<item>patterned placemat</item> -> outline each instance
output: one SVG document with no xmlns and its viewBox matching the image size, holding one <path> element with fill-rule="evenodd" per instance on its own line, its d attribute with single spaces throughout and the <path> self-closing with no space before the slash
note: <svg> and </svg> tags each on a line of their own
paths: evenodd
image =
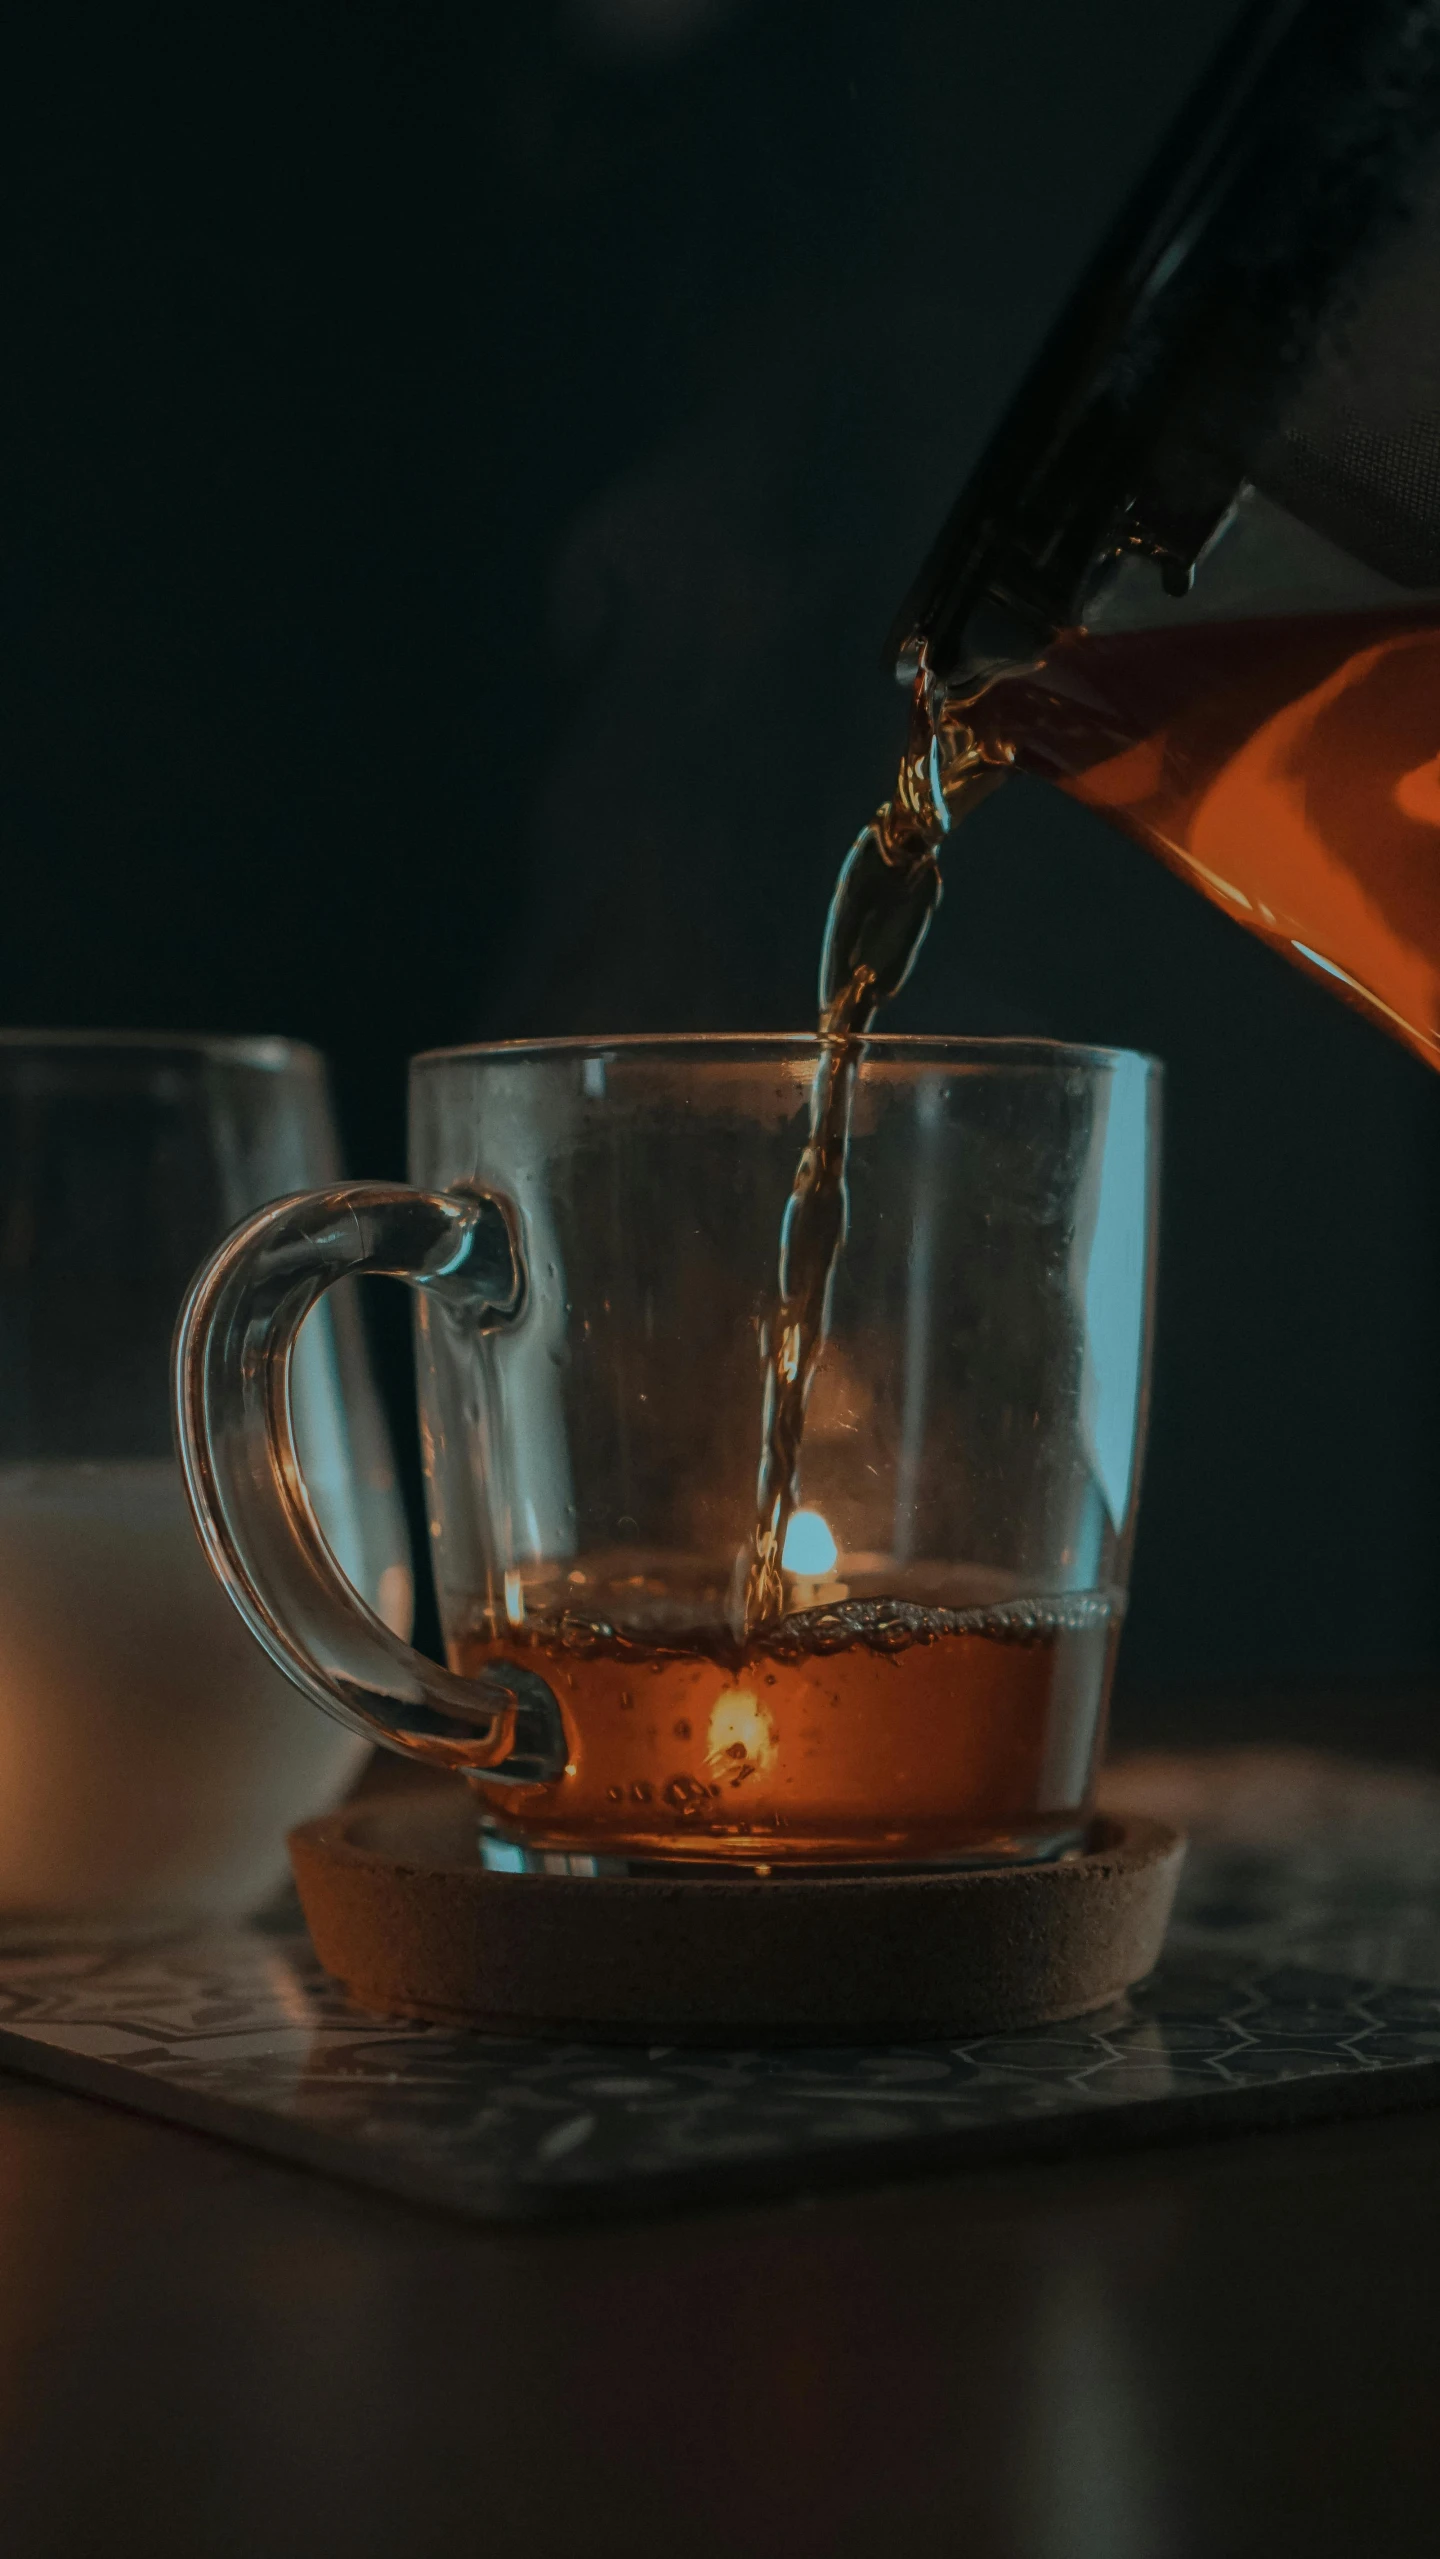
<svg viewBox="0 0 1440 2559">
<path fill-rule="evenodd" d="M 505 2041 L 366 2017 L 319 1971 L 293 1910 L 249 1928 L 129 1947 L 61 1938 L 0 1943 L 0 2063 L 391 2192 L 488 2220 L 631 2208 L 743 2191 L 791 2191 L 957 2160 L 1064 2151 L 1220 2128 L 1393 2107 L 1440 2098 L 1440 1783 L 1288 1754 L 1238 1754 L 1224 1760 L 1138 1763 L 1116 1775 L 1115 1799 L 1189 1821 L 1195 1841 L 1166 1958 L 1153 1980 L 1115 2008 L 1077 2023 L 954 2044 L 806 2051 L 639 2051 Z"/>
</svg>

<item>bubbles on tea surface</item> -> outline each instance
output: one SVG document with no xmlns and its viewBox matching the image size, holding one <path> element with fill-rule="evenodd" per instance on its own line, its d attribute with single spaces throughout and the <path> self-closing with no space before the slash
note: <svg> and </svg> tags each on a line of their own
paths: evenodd
<svg viewBox="0 0 1440 2559">
<path fill-rule="evenodd" d="M 1043 1597 L 1026 1597 L 956 1609 L 894 1599 L 855 1600 L 791 1614 L 773 1629 L 761 1630 L 753 1640 L 756 1648 L 784 1662 L 837 1653 L 859 1646 L 876 1653 L 897 1653 L 953 1635 L 969 1635 L 1016 1643 L 1049 1642 L 1059 1636 L 1084 1634 L 1109 1624 L 1124 1607 L 1123 1594 L 1107 1589 Z"/>
<path fill-rule="evenodd" d="M 560 1619 L 555 1630 L 558 1641 L 565 1651 L 581 1659 L 590 1658 L 599 1648 L 614 1640 L 614 1629 L 606 1621 L 584 1617 L 568 1610 Z"/>
<path fill-rule="evenodd" d="M 709 1799 L 711 1790 L 704 1782 L 690 1775 L 681 1773 L 671 1778 L 662 1789 L 662 1801 L 684 1818 L 694 1818 Z"/>
</svg>

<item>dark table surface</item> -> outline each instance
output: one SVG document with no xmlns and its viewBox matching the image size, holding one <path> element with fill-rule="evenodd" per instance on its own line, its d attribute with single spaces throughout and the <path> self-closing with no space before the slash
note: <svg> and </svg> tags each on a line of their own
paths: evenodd
<svg viewBox="0 0 1440 2559">
<path fill-rule="evenodd" d="M 490 2232 L 370 2196 L 87 2100 L 0 2076 L 0 2536 L 14 2559 L 112 2551 L 211 2559 L 457 2552 L 643 2554 L 981 2554 L 983 2559 L 1229 2559 L 1243 2553 L 1423 2553 L 1440 2546 L 1440 2112 L 1226 2138 L 1100 2160 L 972 2171 L 885 2190 L 580 2228 Z"/>
</svg>

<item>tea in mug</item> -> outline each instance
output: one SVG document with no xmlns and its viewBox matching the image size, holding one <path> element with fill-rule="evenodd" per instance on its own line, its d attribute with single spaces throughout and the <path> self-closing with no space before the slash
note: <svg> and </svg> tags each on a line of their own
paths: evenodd
<svg viewBox="0 0 1440 2559">
<path fill-rule="evenodd" d="M 964 1860 L 967 1853 L 1036 1855 L 1070 1843 L 1082 1823 L 1120 1609 L 1119 1594 L 1093 1591 L 954 1609 L 886 1599 L 847 1600 L 798 1612 L 738 1639 L 714 1628 L 645 1630 L 643 1608 L 631 1608 L 627 1626 L 575 1611 L 460 1638 L 449 1647 L 452 1667 L 467 1674 L 513 1664 L 540 1674 L 560 1703 L 570 1752 L 564 1776 L 542 1788 L 487 1787 L 473 1775 L 486 1825 L 535 1849 L 780 1867 L 802 1862 L 932 1863 Z"/>
</svg>

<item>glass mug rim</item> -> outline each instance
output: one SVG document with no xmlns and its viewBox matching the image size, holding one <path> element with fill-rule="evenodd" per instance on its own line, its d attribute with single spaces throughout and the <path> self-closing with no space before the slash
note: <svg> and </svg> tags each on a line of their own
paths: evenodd
<svg viewBox="0 0 1440 2559">
<path fill-rule="evenodd" d="M 325 1074 L 325 1058 L 316 1046 L 284 1035 L 97 1028 L 41 1028 L 0 1027 L 0 1058 L 22 1056 L 107 1059 L 126 1056 L 159 1061 L 195 1059 L 275 1073 Z"/>
<path fill-rule="evenodd" d="M 766 1063 L 772 1060 L 812 1061 L 822 1046 L 816 1032 L 685 1032 L 544 1037 L 454 1044 L 423 1050 L 409 1060 L 410 1075 L 471 1063 L 567 1062 L 662 1053 L 682 1062 Z M 863 1036 L 857 1043 L 864 1061 L 922 1068 L 929 1065 L 975 1069 L 1068 1072 L 1114 1069 L 1135 1062 L 1156 1078 L 1164 1078 L 1164 1062 L 1148 1052 L 1029 1035 L 969 1036 L 889 1033 Z"/>
</svg>

